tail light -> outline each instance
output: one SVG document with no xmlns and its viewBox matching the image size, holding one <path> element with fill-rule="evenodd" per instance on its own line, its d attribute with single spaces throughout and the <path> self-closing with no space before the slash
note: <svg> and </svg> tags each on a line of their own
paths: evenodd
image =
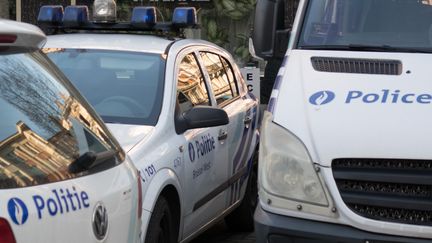
<svg viewBox="0 0 432 243">
<path fill-rule="evenodd" d="M 7 220 L 3 218 L 0 218 L 0 243 L 16 243 L 16 241 L 12 230 Z"/>
<path fill-rule="evenodd" d="M 142 195 L 142 182 L 141 177 L 139 171 L 138 173 L 138 218 L 141 219 L 142 213 L 142 204 L 143 200 Z M 0 243 L 2 243 L 1 241 Z"/>
<path fill-rule="evenodd" d="M 8 43 L 6 44 L 14 43 L 16 41 L 17 37 L 16 35 L 4 34 L 0 34 L 0 43 Z"/>
</svg>

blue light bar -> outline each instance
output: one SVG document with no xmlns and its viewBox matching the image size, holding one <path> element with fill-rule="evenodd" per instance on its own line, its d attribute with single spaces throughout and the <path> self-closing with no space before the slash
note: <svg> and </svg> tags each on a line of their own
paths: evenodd
<svg viewBox="0 0 432 243">
<path fill-rule="evenodd" d="M 183 27 L 188 26 L 193 26 L 197 24 L 197 18 L 196 9 L 193 7 L 178 7 L 174 9 L 172 24 L 174 25 Z"/>
<path fill-rule="evenodd" d="M 38 23 L 43 24 L 59 25 L 62 23 L 63 17 L 63 7 L 60 5 L 46 5 L 41 7 L 39 12 L 38 19 Z"/>
<path fill-rule="evenodd" d="M 153 26 L 157 23 L 156 8 L 154 7 L 134 7 L 133 10 L 131 21 L 131 25 L 138 27 L 143 26 Z"/>
<path fill-rule="evenodd" d="M 80 5 L 78 6 L 70 6 L 66 7 L 64 12 L 63 21 L 64 26 L 73 27 L 77 27 L 85 24 L 89 22 L 89 14 L 88 7 L 84 5 Z"/>
</svg>

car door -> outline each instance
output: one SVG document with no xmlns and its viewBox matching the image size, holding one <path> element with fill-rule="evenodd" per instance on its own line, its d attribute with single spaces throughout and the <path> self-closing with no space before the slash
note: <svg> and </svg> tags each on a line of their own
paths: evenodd
<svg viewBox="0 0 432 243">
<path fill-rule="evenodd" d="M 228 58 L 214 50 L 209 50 L 200 51 L 200 55 L 203 60 L 213 60 L 213 66 L 218 66 L 217 71 L 209 72 L 210 80 L 210 84 L 214 93 L 217 105 L 226 111 L 229 117 L 230 122 L 225 131 L 228 137 L 226 143 L 229 147 L 225 152 L 227 155 L 229 186 L 226 205 L 228 207 L 240 200 L 241 190 L 246 183 L 244 184 L 250 163 L 248 163 L 251 149 L 254 149 L 252 144 L 254 140 L 253 137 L 255 134 L 257 115 L 257 102 L 254 98 L 249 96 L 246 92 L 242 92 L 243 86 L 239 77 L 236 77 L 233 66 L 234 64 L 229 62 Z"/>
<path fill-rule="evenodd" d="M 187 237 L 198 230 L 205 225 L 212 219 L 221 214 L 225 207 L 226 197 L 226 192 L 220 189 L 222 184 L 227 180 L 227 169 L 226 156 L 221 155 L 221 151 L 226 150 L 225 138 L 218 140 L 220 131 L 224 126 L 219 127 L 214 127 L 194 129 L 190 129 L 179 135 L 184 142 L 183 147 L 185 151 L 185 165 L 186 171 L 184 175 L 185 211 L 184 227 L 183 236 Z M 205 75 L 199 64 L 196 53 L 190 52 L 179 56 L 177 80 L 177 101 L 176 116 L 186 113 L 195 106 L 212 106 L 214 102 L 208 84 L 207 86 Z"/>
</svg>

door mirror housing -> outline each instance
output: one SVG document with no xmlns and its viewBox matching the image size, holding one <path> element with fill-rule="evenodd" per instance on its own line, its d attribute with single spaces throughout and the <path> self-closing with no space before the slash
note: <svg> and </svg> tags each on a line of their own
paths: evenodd
<svg viewBox="0 0 432 243">
<path fill-rule="evenodd" d="M 253 43 L 256 55 L 267 60 L 273 58 L 283 58 L 288 47 L 291 29 L 285 29 L 285 0 L 258 0 L 255 14 L 255 18 L 253 36 Z"/>
<path fill-rule="evenodd" d="M 195 106 L 190 110 L 179 116 L 176 122 L 176 133 L 180 134 L 190 129 L 210 127 L 225 125 L 229 123 L 229 119 L 227 113 L 223 109 L 205 106 Z"/>
</svg>

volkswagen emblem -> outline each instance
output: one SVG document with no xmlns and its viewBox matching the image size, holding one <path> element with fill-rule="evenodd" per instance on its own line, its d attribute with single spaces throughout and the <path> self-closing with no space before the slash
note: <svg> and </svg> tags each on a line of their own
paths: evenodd
<svg viewBox="0 0 432 243">
<path fill-rule="evenodd" d="M 93 231 L 95 235 L 98 240 L 102 240 L 106 237 L 108 229 L 108 216 L 107 211 L 104 205 L 100 202 L 98 202 L 95 207 L 92 219 Z"/>
</svg>

